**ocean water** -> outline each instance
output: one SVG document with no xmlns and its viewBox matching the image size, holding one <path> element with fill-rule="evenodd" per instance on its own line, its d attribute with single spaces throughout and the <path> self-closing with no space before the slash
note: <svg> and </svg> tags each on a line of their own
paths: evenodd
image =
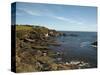
<svg viewBox="0 0 100 75">
<path fill-rule="evenodd" d="M 75 60 L 79 61 L 83 61 L 88 63 L 92 66 L 89 67 L 93 68 L 97 67 L 97 48 L 92 47 L 91 44 L 92 43 L 97 40 L 97 32 L 80 32 L 66 31 L 59 31 L 62 32 L 66 35 L 64 36 L 60 36 L 56 38 L 57 40 L 61 45 L 59 46 L 50 46 L 51 49 L 57 52 L 60 52 L 64 54 L 61 56 L 63 60 L 62 61 L 64 62 L 77 61 Z"/>
</svg>

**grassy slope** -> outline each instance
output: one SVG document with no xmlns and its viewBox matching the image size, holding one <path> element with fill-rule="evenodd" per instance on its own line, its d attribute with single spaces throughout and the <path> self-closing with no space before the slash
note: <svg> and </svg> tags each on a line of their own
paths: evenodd
<svg viewBox="0 0 100 75">
<path fill-rule="evenodd" d="M 29 72 L 38 71 L 59 70 L 58 65 L 53 61 L 56 60 L 52 57 L 56 57 L 53 55 L 56 55 L 53 51 L 49 50 L 47 44 L 45 44 L 49 42 L 47 41 L 45 42 L 46 39 L 44 38 L 44 40 L 40 39 L 44 37 L 43 34 L 46 33 L 48 33 L 49 29 L 44 27 L 36 26 L 26 26 L 24 25 L 20 26 L 22 25 L 18 26 L 17 24 L 16 29 L 16 36 L 17 34 L 16 42 L 17 40 L 16 47 L 16 72 Z M 32 39 L 33 41 L 33 39 L 37 41 L 31 43 L 30 41 L 25 41 L 25 38 Z"/>
<path fill-rule="evenodd" d="M 54 50 L 49 49 L 48 45 L 59 46 L 59 43 L 55 40 L 57 39 L 53 39 L 57 36 L 55 35 L 62 35 L 62 34 L 54 30 L 51 30 L 47 28 L 39 26 L 35 26 L 23 25 L 17 25 L 16 28 L 16 72 L 30 72 L 45 71 L 60 70 L 73 69 L 77 69 L 78 67 L 78 65 L 72 64 L 68 64 L 64 63 L 61 59 L 61 61 L 57 61 L 57 58 L 62 58 L 63 54 L 64 53 L 59 53 L 52 51 Z M 48 33 L 49 35 L 49 37 L 45 37 L 45 35 L 43 35 Z M 50 34 L 50 32 L 53 32 L 53 34 Z M 95 41 L 94 45 L 96 43 Z"/>
</svg>

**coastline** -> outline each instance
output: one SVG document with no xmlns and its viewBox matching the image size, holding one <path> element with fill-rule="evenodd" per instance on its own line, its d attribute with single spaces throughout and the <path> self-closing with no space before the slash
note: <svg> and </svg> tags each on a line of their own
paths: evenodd
<svg viewBox="0 0 100 75">
<path fill-rule="evenodd" d="M 67 61 L 66 63 L 62 62 L 62 58 L 63 54 L 59 52 L 59 53 L 52 50 L 47 46 L 51 46 L 49 45 L 54 46 L 56 47 L 61 45 L 60 44 L 56 39 L 56 37 L 62 36 L 65 37 L 67 36 L 66 34 L 59 32 L 55 30 L 51 30 L 47 28 L 39 26 L 29 26 L 25 25 L 19 26 L 21 25 L 16 25 L 16 31 L 17 35 L 16 42 L 17 40 L 16 45 L 16 54 L 17 72 L 21 72 L 28 69 L 33 72 L 34 71 L 43 71 L 58 70 L 73 69 L 77 69 L 88 68 L 90 67 L 89 63 L 87 63 L 83 61 L 71 61 L 68 63 Z M 70 34 L 72 35 L 68 35 L 70 36 L 78 37 L 75 35 Z M 34 65 L 34 67 L 29 67 L 32 65 Z M 27 69 L 21 69 L 24 68 L 27 67 Z M 26 58 L 28 59 L 25 59 Z M 22 66 L 23 65 L 25 66 Z M 49 66 L 46 66 L 47 65 Z M 33 69 L 35 70 L 32 70 Z"/>
</svg>

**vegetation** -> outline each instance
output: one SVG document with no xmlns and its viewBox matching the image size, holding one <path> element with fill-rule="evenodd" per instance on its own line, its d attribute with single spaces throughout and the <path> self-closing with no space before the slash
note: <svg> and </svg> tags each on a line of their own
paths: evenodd
<svg viewBox="0 0 100 75">
<path fill-rule="evenodd" d="M 44 71 L 57 70 L 57 63 L 56 65 L 54 56 L 56 55 L 55 52 L 54 52 L 48 48 L 48 45 L 52 43 L 55 43 L 53 42 L 55 41 L 50 38 L 55 36 L 55 33 L 59 33 L 54 30 L 50 30 L 48 28 L 37 26 L 21 25 L 16 25 L 16 72 L 31 72 L 36 71 L 34 72 L 39 71 Z M 46 34 L 50 35 L 48 37 L 44 35 Z M 52 31 L 52 35 L 50 32 Z"/>
<path fill-rule="evenodd" d="M 77 65 L 77 64 L 73 66 L 73 64 L 67 64 L 67 65 L 61 61 L 58 61 L 57 58 L 63 55 L 61 54 L 63 53 L 55 52 L 53 50 L 49 49 L 50 44 L 51 45 L 55 46 L 59 46 L 60 45 L 59 42 L 56 41 L 55 38 L 56 37 L 62 34 L 56 31 L 57 30 L 53 30 L 43 27 L 39 26 L 21 25 L 16 25 L 16 72 L 30 72 L 45 71 L 59 70 L 63 70 L 68 69 L 78 68 Z"/>
</svg>

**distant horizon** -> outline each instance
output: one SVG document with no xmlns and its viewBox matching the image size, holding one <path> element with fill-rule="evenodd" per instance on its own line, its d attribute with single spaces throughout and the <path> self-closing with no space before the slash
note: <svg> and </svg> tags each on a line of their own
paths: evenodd
<svg viewBox="0 0 100 75">
<path fill-rule="evenodd" d="M 77 31 L 92 32 L 97 32 L 97 7 L 85 6 L 81 6 L 67 5 L 51 4 L 35 3 L 20 2 L 16 2 L 16 8 L 16 12 L 13 11 L 15 8 L 12 8 L 12 12 L 13 13 L 11 14 L 16 13 L 16 24 L 20 24 L 35 25 L 43 26 L 48 28 L 51 29 L 66 31 Z"/>
<path fill-rule="evenodd" d="M 18 25 L 26 25 L 33 26 L 37 26 L 46 27 L 42 25 L 36 24 L 38 25 L 30 24 L 15 24 Z M 70 30 L 59 30 L 51 28 L 45 27 L 47 28 L 52 30 L 61 31 L 72 31 Z M 77 32 L 98 32 L 96 31 L 74 31 Z M 72 32 L 74 32 L 73 29 Z"/>
</svg>

